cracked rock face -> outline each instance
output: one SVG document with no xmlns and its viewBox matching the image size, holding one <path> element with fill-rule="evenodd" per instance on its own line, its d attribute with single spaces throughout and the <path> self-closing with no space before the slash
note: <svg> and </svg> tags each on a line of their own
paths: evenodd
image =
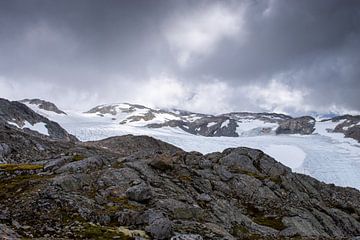
<svg viewBox="0 0 360 240">
<path fill-rule="evenodd" d="M 185 152 L 171 145 L 149 137 L 131 135 L 84 143 L 76 142 L 51 141 L 11 128 L 1 129 L 0 142 L 5 142 L 11 151 L 7 156 L 12 163 L 17 164 L 17 170 L 0 168 L 0 232 L 6 236 L 31 238 L 35 237 L 75 239 L 127 239 L 131 238 L 154 239 L 256 239 L 302 238 L 317 239 L 351 238 L 360 235 L 360 192 L 354 189 L 338 187 L 322 183 L 306 175 L 292 173 L 290 169 L 258 150 L 247 148 L 230 148 L 220 152 L 205 155 L 195 152 Z M 16 147 L 20 138 L 27 144 L 20 148 Z M 44 150 L 39 150 L 36 144 L 41 144 Z M 32 165 L 41 166 L 33 170 Z"/>
</svg>

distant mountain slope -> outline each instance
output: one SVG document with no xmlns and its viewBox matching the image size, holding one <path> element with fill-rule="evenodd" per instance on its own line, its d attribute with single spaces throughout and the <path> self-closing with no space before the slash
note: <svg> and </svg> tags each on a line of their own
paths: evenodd
<svg viewBox="0 0 360 240">
<path fill-rule="evenodd" d="M 35 112 L 24 104 L 16 101 L 9 101 L 5 99 L 0 99 L 0 124 L 5 127 L 15 128 L 35 135 L 44 136 L 48 137 L 52 139 L 69 141 L 77 139 L 70 134 L 57 123 L 49 120 L 49 119 Z"/>
<path fill-rule="evenodd" d="M 343 133 L 346 137 L 355 139 L 360 142 L 360 116 L 345 115 L 336 117 L 326 121 L 330 121 L 337 124 L 334 129 L 331 130 L 335 132 Z"/>
<path fill-rule="evenodd" d="M 314 129 L 315 120 L 311 117 L 301 118 L 293 118 L 287 115 L 272 113 L 257 113 L 239 112 L 217 115 L 202 114 L 178 110 L 176 109 L 166 110 L 160 109 L 156 110 L 139 105 L 127 104 L 113 104 L 109 105 L 101 105 L 91 109 L 87 113 L 91 113 L 103 117 L 110 116 L 114 121 L 121 120 L 120 124 L 140 125 L 152 128 L 161 128 L 166 127 L 179 128 L 186 132 L 191 134 L 211 137 L 216 136 L 238 137 L 239 136 L 251 136 L 273 134 L 311 134 Z"/>
<path fill-rule="evenodd" d="M 175 109 L 154 109 L 137 104 L 124 103 L 99 105 L 83 113 L 70 111 L 69 116 L 63 111 L 57 108 L 56 105 L 50 102 L 38 99 L 26 99 L 21 101 L 37 113 L 59 123 L 65 128 L 77 122 L 82 123 L 87 122 L 100 125 L 104 124 L 113 126 L 113 128 L 122 128 L 117 125 L 132 128 L 166 129 L 170 128 L 179 130 L 189 134 L 210 137 L 245 137 L 266 135 L 295 134 L 309 135 L 315 132 L 331 136 L 331 133 L 341 133 L 343 137 L 355 139 L 360 142 L 360 116 L 354 116 L 350 115 L 338 116 L 328 119 L 321 119 L 317 121 L 311 116 L 298 117 L 294 118 L 288 115 L 273 113 L 265 113 L 235 112 L 216 115 L 197 113 Z"/>
<path fill-rule="evenodd" d="M 62 111 L 53 103 L 39 99 L 24 99 L 19 102 L 26 104 L 35 105 L 40 109 L 42 109 L 46 111 L 54 112 L 58 114 L 67 114 L 63 111 Z"/>
</svg>

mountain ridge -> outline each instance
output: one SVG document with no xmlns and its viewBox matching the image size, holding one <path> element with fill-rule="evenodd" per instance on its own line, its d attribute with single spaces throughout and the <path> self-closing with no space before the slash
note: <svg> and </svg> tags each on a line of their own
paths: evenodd
<svg viewBox="0 0 360 240">
<path fill-rule="evenodd" d="M 314 132 L 316 122 L 330 122 L 338 123 L 334 127 L 327 129 L 328 132 L 341 133 L 347 138 L 352 138 L 360 142 L 360 117 L 351 115 L 336 116 L 329 119 L 322 119 L 318 121 L 314 118 L 310 116 L 291 117 L 290 115 L 275 113 L 233 112 L 214 115 L 210 114 L 206 114 L 176 109 L 154 109 L 139 104 L 123 103 L 113 103 L 111 104 L 102 104 L 94 107 L 83 113 L 88 114 L 94 114 L 100 117 L 104 117 L 108 116 L 114 121 L 121 119 L 118 124 L 129 125 L 134 125 L 157 129 L 161 129 L 165 127 L 178 128 L 187 133 L 209 137 L 215 137 L 224 136 L 231 137 L 252 136 L 274 134 L 272 135 L 285 134 L 301 134 L 308 135 Z M 26 102 L 30 107 L 37 107 L 41 109 L 38 102 L 41 101 L 56 106 L 55 104 L 39 99 L 27 99 Z M 344 120 L 348 123 L 343 124 Z M 58 109 L 61 112 L 65 112 Z"/>
</svg>

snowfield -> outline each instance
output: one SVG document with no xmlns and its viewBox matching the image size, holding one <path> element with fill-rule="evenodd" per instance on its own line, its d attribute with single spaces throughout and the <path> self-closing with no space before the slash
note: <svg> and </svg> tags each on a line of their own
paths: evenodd
<svg viewBox="0 0 360 240">
<path fill-rule="evenodd" d="M 269 155 L 281 162 L 285 165 L 296 171 L 300 168 L 301 168 L 303 164 L 306 157 L 306 153 L 300 148 L 296 146 L 290 145 L 274 145 L 272 144 L 267 147 L 262 151 L 266 152 Z"/>
<path fill-rule="evenodd" d="M 33 105 L 27 105 L 37 112 L 58 123 L 70 133 L 74 135 L 83 141 L 97 140 L 109 137 L 129 134 L 140 135 L 148 135 L 179 147 L 187 151 L 197 151 L 205 154 L 216 151 L 221 151 L 227 148 L 244 146 L 261 150 L 273 157 L 278 161 L 289 167 L 294 171 L 300 173 L 307 174 L 327 183 L 333 183 L 340 186 L 349 187 L 360 189 L 360 144 L 352 139 L 344 138 L 342 134 L 329 132 L 327 129 L 334 129 L 334 123 L 330 122 L 316 122 L 316 131 L 311 135 L 277 135 L 273 134 L 263 135 L 251 135 L 244 134 L 240 137 L 206 137 L 193 135 L 183 131 L 179 128 L 166 127 L 154 129 L 144 127 L 148 122 L 144 121 L 134 122 L 127 124 L 120 124 L 124 119 L 125 115 L 118 114 L 114 116 L 110 114 L 103 117 L 93 113 L 75 113 L 67 110 L 67 115 L 62 115 L 38 109 Z M 247 132 L 256 132 L 255 129 L 265 126 L 259 121 L 255 120 L 252 122 L 243 120 L 245 124 L 242 133 Z M 274 129 L 274 124 L 265 124 L 266 127 Z M 162 115 L 161 118 L 166 118 L 171 116 Z M 162 119 L 155 119 L 151 122 L 159 121 Z"/>
<path fill-rule="evenodd" d="M 8 121 L 8 124 L 10 124 L 17 127 L 22 129 L 27 128 L 33 131 L 35 131 L 42 134 L 49 136 L 48 129 L 46 128 L 46 124 L 43 122 L 36 123 L 33 125 L 27 121 L 24 122 L 24 126 L 20 127 L 17 123 Z"/>
</svg>

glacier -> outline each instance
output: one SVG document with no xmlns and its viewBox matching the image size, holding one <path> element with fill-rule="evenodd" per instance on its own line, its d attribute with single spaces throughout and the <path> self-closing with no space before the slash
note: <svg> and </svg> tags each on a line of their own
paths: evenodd
<svg viewBox="0 0 360 240">
<path fill-rule="evenodd" d="M 331 122 L 316 122 L 314 134 L 308 135 L 300 135 L 296 134 L 288 135 L 242 135 L 239 137 L 209 137 L 199 136 L 188 133 L 177 127 L 147 128 L 144 124 L 144 120 L 134 122 L 128 121 L 124 124 L 118 124 L 130 115 L 121 113 L 122 114 L 100 116 L 94 113 L 82 113 L 67 111 L 67 115 L 61 115 L 41 110 L 32 105 L 27 105 L 37 112 L 58 123 L 70 133 L 74 135 L 81 141 L 87 141 L 98 140 L 113 136 L 117 136 L 129 134 L 138 135 L 147 135 L 169 143 L 179 147 L 186 151 L 197 151 L 204 154 L 216 151 L 221 151 L 227 148 L 238 147 L 242 146 L 259 149 L 273 157 L 278 161 L 289 167 L 295 172 L 309 175 L 321 181 L 334 184 L 345 187 L 351 187 L 360 189 L 360 144 L 356 141 L 352 139 L 344 138 L 342 134 L 330 132 L 326 129 L 333 127 Z M 254 123 L 246 122 L 243 129 L 238 129 L 239 132 L 244 132 L 251 131 L 250 124 L 257 128 L 260 124 L 256 119 Z M 160 122 L 167 117 L 166 114 L 162 114 L 157 117 L 150 122 Z"/>
</svg>

